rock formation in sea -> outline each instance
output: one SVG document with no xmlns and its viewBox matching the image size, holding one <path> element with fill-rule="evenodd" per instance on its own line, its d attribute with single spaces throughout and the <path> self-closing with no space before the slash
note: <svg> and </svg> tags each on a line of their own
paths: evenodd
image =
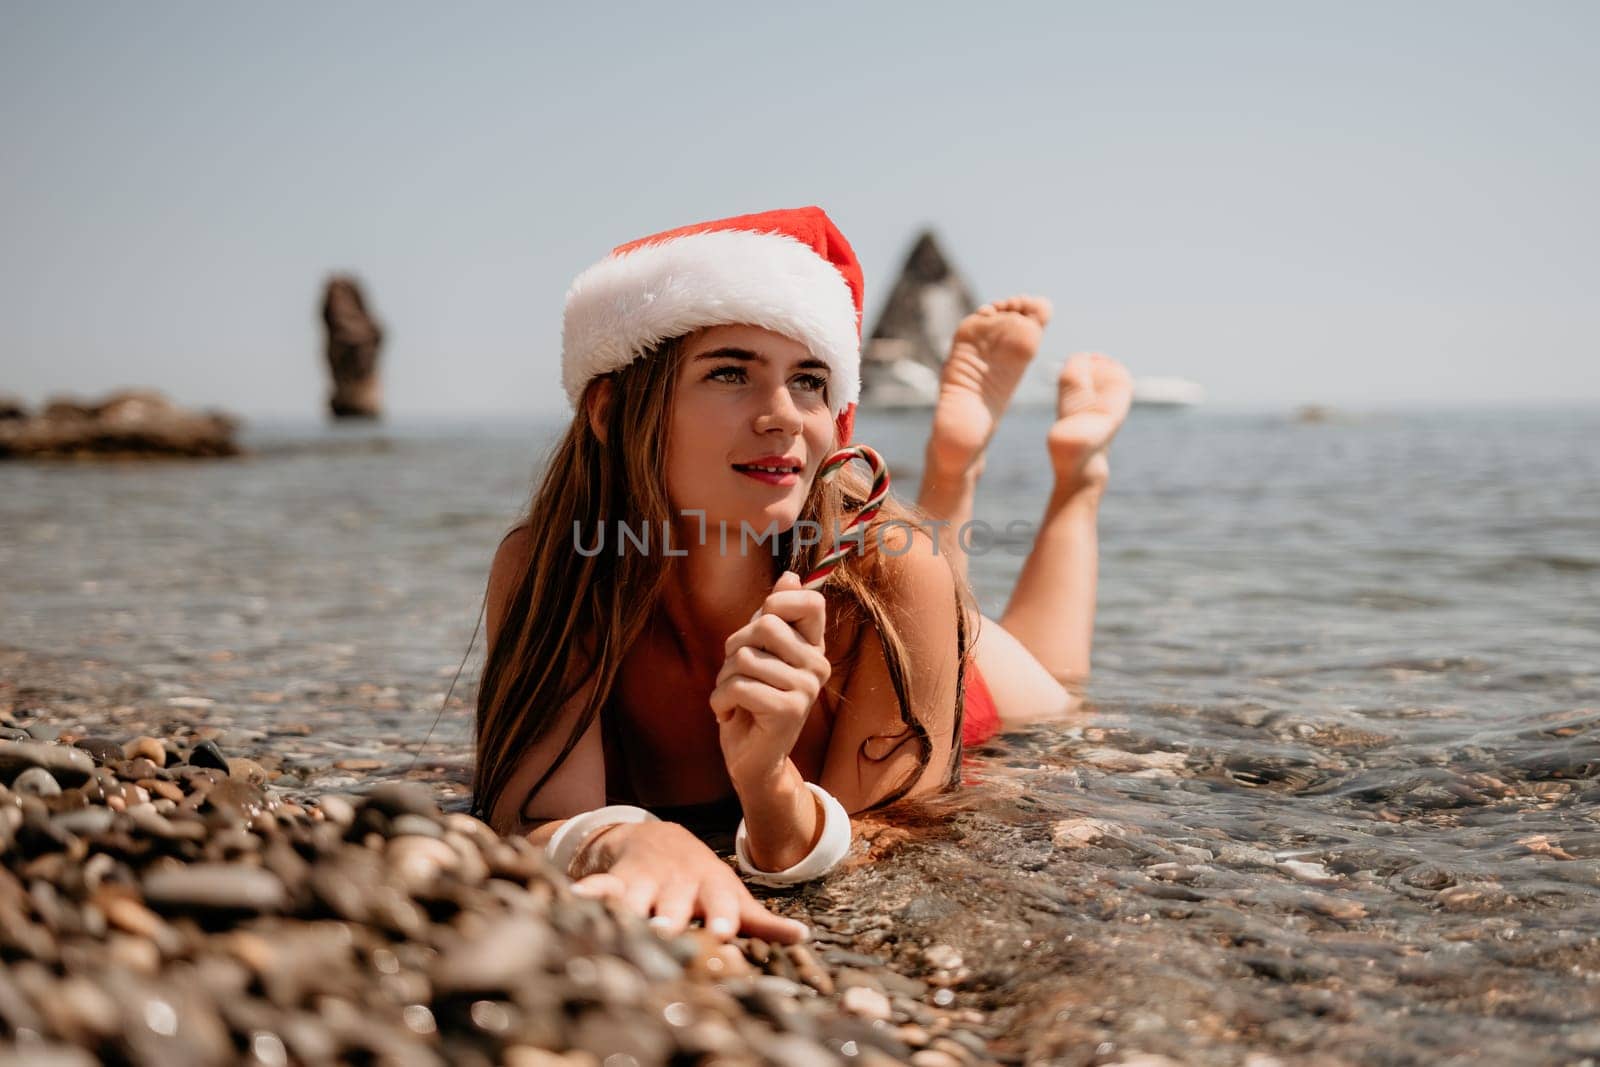
<svg viewBox="0 0 1600 1067">
<path fill-rule="evenodd" d="M 960 320 L 978 308 L 969 286 L 954 268 L 931 229 L 918 235 L 864 348 L 862 371 L 862 405 L 869 408 L 916 407 L 931 405 L 937 395 L 938 373 Z"/>
<path fill-rule="evenodd" d="M 336 418 L 377 418 L 381 416 L 381 392 L 378 371 L 379 354 L 383 339 L 383 329 L 369 312 L 361 287 L 354 277 L 336 274 L 327 281 L 322 308 L 322 317 L 326 331 L 326 356 L 332 381 L 332 390 L 329 401 L 331 414 Z"/>
<path fill-rule="evenodd" d="M 149 390 L 121 390 L 95 403 L 68 398 L 53 398 L 38 413 L 30 413 L 20 401 L 10 397 L 0 398 L 0 458 L 63 456 L 233 456 L 241 451 L 235 440 L 237 421 L 224 413 L 188 411 L 178 407 L 160 393 Z"/>
</svg>

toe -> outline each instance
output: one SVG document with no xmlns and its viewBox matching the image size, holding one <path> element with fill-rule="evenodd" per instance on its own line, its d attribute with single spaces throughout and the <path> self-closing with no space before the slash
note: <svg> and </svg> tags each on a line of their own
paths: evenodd
<svg viewBox="0 0 1600 1067">
<path fill-rule="evenodd" d="M 1045 298 L 1024 294 L 1020 294 L 995 303 L 994 307 L 1000 311 L 1021 314 L 1033 319 L 1042 327 L 1048 324 L 1053 312 L 1050 301 Z"/>
<path fill-rule="evenodd" d="M 1053 316 L 1053 306 L 1050 300 L 1044 297 L 1029 297 L 1030 309 L 1028 313 L 1038 321 L 1041 326 L 1047 326 Z"/>
<path fill-rule="evenodd" d="M 1094 366 L 1092 353 L 1075 353 L 1061 367 L 1058 377 L 1058 384 L 1063 389 L 1087 389 L 1092 387 Z"/>
</svg>

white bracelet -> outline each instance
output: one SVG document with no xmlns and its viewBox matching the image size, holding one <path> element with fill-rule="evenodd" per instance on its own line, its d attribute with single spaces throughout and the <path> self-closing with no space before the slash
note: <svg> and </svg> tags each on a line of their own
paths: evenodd
<svg viewBox="0 0 1600 1067">
<path fill-rule="evenodd" d="M 815 783 L 806 782 L 807 787 L 822 804 L 824 823 L 820 838 L 809 854 L 786 870 L 775 872 L 762 871 L 750 861 L 746 821 L 740 820 L 735 839 L 735 854 L 740 869 L 749 880 L 761 885 L 776 886 L 791 885 L 821 877 L 831 871 L 849 852 L 852 841 L 852 826 L 848 814 L 839 801 Z"/>
<path fill-rule="evenodd" d="M 570 865 L 590 839 L 601 829 L 617 824 L 659 821 L 658 817 L 639 807 L 628 805 L 611 805 L 568 818 L 547 843 L 546 856 L 557 868 L 570 877 Z"/>
</svg>

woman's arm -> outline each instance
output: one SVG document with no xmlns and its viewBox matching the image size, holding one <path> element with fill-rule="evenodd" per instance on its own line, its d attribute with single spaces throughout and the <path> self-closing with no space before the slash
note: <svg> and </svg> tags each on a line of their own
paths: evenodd
<svg viewBox="0 0 1600 1067">
<path fill-rule="evenodd" d="M 743 832 L 750 862 L 758 871 L 785 872 L 813 851 L 826 828 L 826 811 L 807 786 L 789 755 L 832 669 L 824 650 L 826 605 L 820 592 L 802 589 L 799 577 L 792 572 L 782 575 L 752 621 L 729 636 L 725 646 L 727 656 L 709 701 L 717 720 L 724 761 L 744 812 Z"/>
<path fill-rule="evenodd" d="M 936 543 L 923 531 L 913 533 L 908 547 L 902 530 L 886 530 L 879 548 L 880 565 L 889 569 L 889 614 L 905 648 L 910 704 L 928 731 L 932 749 L 927 765 L 917 772 L 919 747 L 902 720 L 879 633 L 868 624 L 836 716 L 820 783 L 852 813 L 871 808 L 891 795 L 910 777 L 915 778 L 907 796 L 923 796 L 939 791 L 946 780 L 954 747 L 955 709 L 959 662 L 957 644 L 957 596 L 949 561 L 939 555 Z"/>
<path fill-rule="evenodd" d="M 533 797 L 531 791 L 547 769 L 554 765 L 592 692 L 592 685 L 587 685 L 561 708 L 550 730 L 521 755 L 516 768 L 490 814 L 490 823 L 503 833 L 526 833 L 534 843 L 543 846 L 566 817 L 603 806 L 606 794 L 604 753 L 598 719 L 585 731 L 578 744 Z M 492 650 L 518 583 L 525 574 L 532 548 L 528 528 L 520 525 L 503 539 L 491 564 L 486 601 L 486 641 Z"/>
<path fill-rule="evenodd" d="M 808 934 L 803 924 L 774 915 L 754 899 L 735 873 L 702 842 L 677 823 L 655 822 L 608 826 L 591 836 L 573 860 L 574 892 L 610 899 L 644 917 L 670 935 L 683 931 L 692 917 L 703 917 L 712 935 L 728 938 L 743 930 L 750 935 L 785 942 L 802 941 Z M 591 681 L 563 705 L 549 731 L 522 754 L 491 815 L 491 823 L 502 832 L 524 833 L 535 845 L 545 846 L 568 818 L 605 806 L 606 780 L 603 740 L 599 718 L 586 729 L 576 746 L 535 792 L 531 791 L 558 758 L 593 691 Z M 486 613 L 488 638 L 492 646 L 502 624 L 515 586 L 524 572 L 530 547 L 521 528 L 503 541 L 491 569 Z"/>
</svg>

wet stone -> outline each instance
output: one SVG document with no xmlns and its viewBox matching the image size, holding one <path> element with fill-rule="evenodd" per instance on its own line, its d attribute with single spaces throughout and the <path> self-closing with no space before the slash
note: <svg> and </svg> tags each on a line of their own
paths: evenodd
<svg viewBox="0 0 1600 1067">
<path fill-rule="evenodd" d="M 192 766 L 220 771 L 225 774 L 229 772 L 229 764 L 227 758 L 213 741 L 208 740 L 201 742 L 193 747 L 188 756 L 187 763 Z"/>
<path fill-rule="evenodd" d="M 124 758 L 131 760 L 142 759 L 148 760 L 158 767 L 165 767 L 167 760 L 166 746 L 153 737 L 142 735 L 129 740 L 122 747 Z"/>
<path fill-rule="evenodd" d="M 390 817 L 407 815 L 422 816 L 437 820 L 441 817 L 438 807 L 427 789 L 415 783 L 403 782 L 386 782 L 375 787 L 365 795 L 366 802 Z"/>
<path fill-rule="evenodd" d="M 355 808 L 347 799 L 341 796 L 330 794 L 319 799 L 318 805 L 326 819 L 341 827 L 348 826 L 353 822 L 355 815 Z"/>
<path fill-rule="evenodd" d="M 286 906 L 288 898 L 283 882 L 273 873 L 262 869 L 229 864 L 192 864 L 182 868 L 162 870 L 146 877 L 143 886 L 146 901 L 159 911 L 180 912 L 189 909 L 220 913 L 276 913 Z"/>
<path fill-rule="evenodd" d="M 265 784 L 268 780 L 268 775 L 265 769 L 256 761 L 242 757 L 235 757 L 227 760 L 229 776 L 234 779 L 257 785 Z"/>
<path fill-rule="evenodd" d="M 404 814 L 394 817 L 391 821 L 389 827 L 390 834 L 396 838 L 408 835 L 412 835 L 431 838 L 439 838 L 443 836 L 444 831 L 437 821 L 422 815 Z"/>
<path fill-rule="evenodd" d="M 40 767 L 31 767 L 24 771 L 12 782 L 11 787 L 18 794 L 44 798 L 58 796 L 62 793 L 61 786 L 50 772 Z"/>
<path fill-rule="evenodd" d="M 82 738 L 74 742 L 74 747 L 86 752 L 98 763 L 121 761 L 124 757 L 121 744 L 109 738 L 91 736 Z"/>
<path fill-rule="evenodd" d="M 58 815 L 51 820 L 54 825 L 65 832 L 82 836 L 89 836 L 102 834 L 109 830 L 115 821 L 116 813 L 105 807 L 88 807 L 79 810 Z"/>
<path fill-rule="evenodd" d="M 33 741 L 0 741 L 0 781 L 10 784 L 27 769 L 36 768 L 46 771 L 61 785 L 67 787 L 79 785 L 91 778 L 95 769 L 93 759 L 88 753 L 75 748 Z"/>
<path fill-rule="evenodd" d="M 444 994 L 488 993 L 513 990 L 543 968 L 555 944 L 547 927 L 533 920 L 507 916 L 493 921 L 472 936 L 458 937 L 443 949 L 429 971 L 436 990 Z"/>
</svg>

